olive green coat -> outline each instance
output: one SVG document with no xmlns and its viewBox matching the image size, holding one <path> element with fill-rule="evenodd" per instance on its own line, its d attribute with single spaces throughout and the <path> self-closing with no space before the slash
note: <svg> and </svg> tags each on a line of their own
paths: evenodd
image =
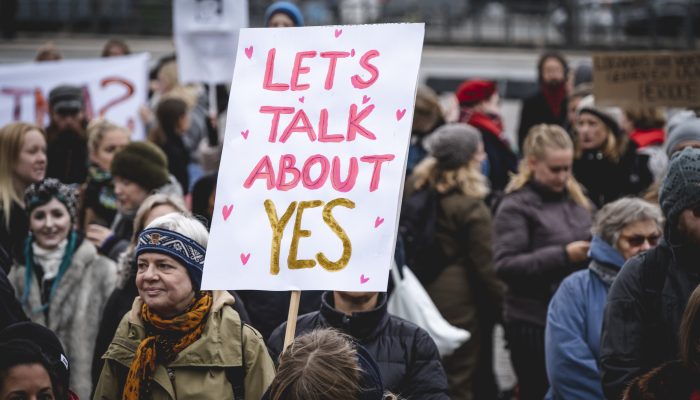
<svg viewBox="0 0 700 400">
<path fill-rule="evenodd" d="M 274 377 L 274 366 L 261 337 L 257 331 L 241 322 L 237 313 L 229 305 L 235 301 L 230 294 L 224 291 L 214 291 L 213 305 L 203 331 L 202 337 L 179 353 L 173 362 L 166 366 L 158 364 L 154 377 L 152 388 L 152 400 L 169 399 L 233 399 L 233 388 L 225 373 L 227 367 L 241 366 L 243 362 L 242 350 L 245 349 L 245 400 L 259 400 L 262 396 Z M 128 371 L 139 343 L 145 338 L 145 328 L 138 311 L 143 303 L 137 296 L 131 311 L 124 316 L 108 349 L 103 358 L 105 362 L 93 399 L 121 399 Z"/>
</svg>

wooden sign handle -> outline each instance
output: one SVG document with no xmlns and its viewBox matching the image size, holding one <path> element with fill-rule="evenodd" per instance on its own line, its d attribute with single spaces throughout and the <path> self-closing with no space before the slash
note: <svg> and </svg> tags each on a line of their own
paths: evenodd
<svg viewBox="0 0 700 400">
<path fill-rule="evenodd" d="M 291 291 L 290 303 L 286 328 L 283 351 L 291 344 L 295 337 L 296 326 L 299 307 L 301 291 Z"/>
</svg>

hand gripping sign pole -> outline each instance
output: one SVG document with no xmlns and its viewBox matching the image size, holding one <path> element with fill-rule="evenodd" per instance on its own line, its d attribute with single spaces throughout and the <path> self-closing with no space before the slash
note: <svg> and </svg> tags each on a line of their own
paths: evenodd
<svg viewBox="0 0 700 400">
<path fill-rule="evenodd" d="M 424 24 L 381 24 L 377 25 L 241 29 L 229 103 L 221 166 L 219 170 L 215 207 L 202 285 L 203 289 L 291 291 L 285 346 L 293 340 L 302 289 L 371 292 L 386 292 L 398 223 L 398 211 L 412 124 L 416 85 L 424 32 Z"/>
</svg>

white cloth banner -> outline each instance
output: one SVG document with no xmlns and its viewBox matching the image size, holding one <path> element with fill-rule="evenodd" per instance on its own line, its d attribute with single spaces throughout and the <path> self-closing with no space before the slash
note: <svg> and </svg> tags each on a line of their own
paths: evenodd
<svg viewBox="0 0 700 400">
<path fill-rule="evenodd" d="M 138 108 L 146 103 L 148 91 L 148 53 L 120 57 L 17 64 L 0 65 L 0 126 L 15 121 L 31 122 L 43 127 L 49 123 L 48 106 L 49 91 L 57 86 L 67 84 L 82 87 L 88 118 L 102 116 L 117 124 L 127 127 L 131 130 L 133 139 L 141 139 L 145 137 L 144 127 L 139 117 Z"/>
<path fill-rule="evenodd" d="M 223 155 L 218 178 L 215 209 L 203 277 L 203 287 L 209 289 L 304 290 L 385 291 L 393 253 L 398 220 L 398 212 L 412 122 L 415 93 L 424 34 L 424 24 L 388 24 L 376 25 L 262 29 L 245 29 L 241 31 L 229 105 Z"/>
<path fill-rule="evenodd" d="M 179 78 L 182 83 L 202 83 L 217 84 L 221 83 L 230 84 L 231 70 L 235 62 L 239 30 L 248 26 L 248 0 L 174 0 L 173 21 L 174 36 L 178 59 L 178 66 Z"/>
</svg>

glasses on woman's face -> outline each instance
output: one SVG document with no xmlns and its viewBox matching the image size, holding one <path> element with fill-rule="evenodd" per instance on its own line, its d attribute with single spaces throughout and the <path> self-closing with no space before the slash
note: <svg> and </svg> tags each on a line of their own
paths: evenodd
<svg viewBox="0 0 700 400">
<path fill-rule="evenodd" d="M 660 239 L 660 234 L 653 234 L 648 236 L 641 235 L 623 236 L 622 237 L 630 246 L 635 247 L 642 246 L 646 241 L 651 246 L 656 246 Z"/>
</svg>

